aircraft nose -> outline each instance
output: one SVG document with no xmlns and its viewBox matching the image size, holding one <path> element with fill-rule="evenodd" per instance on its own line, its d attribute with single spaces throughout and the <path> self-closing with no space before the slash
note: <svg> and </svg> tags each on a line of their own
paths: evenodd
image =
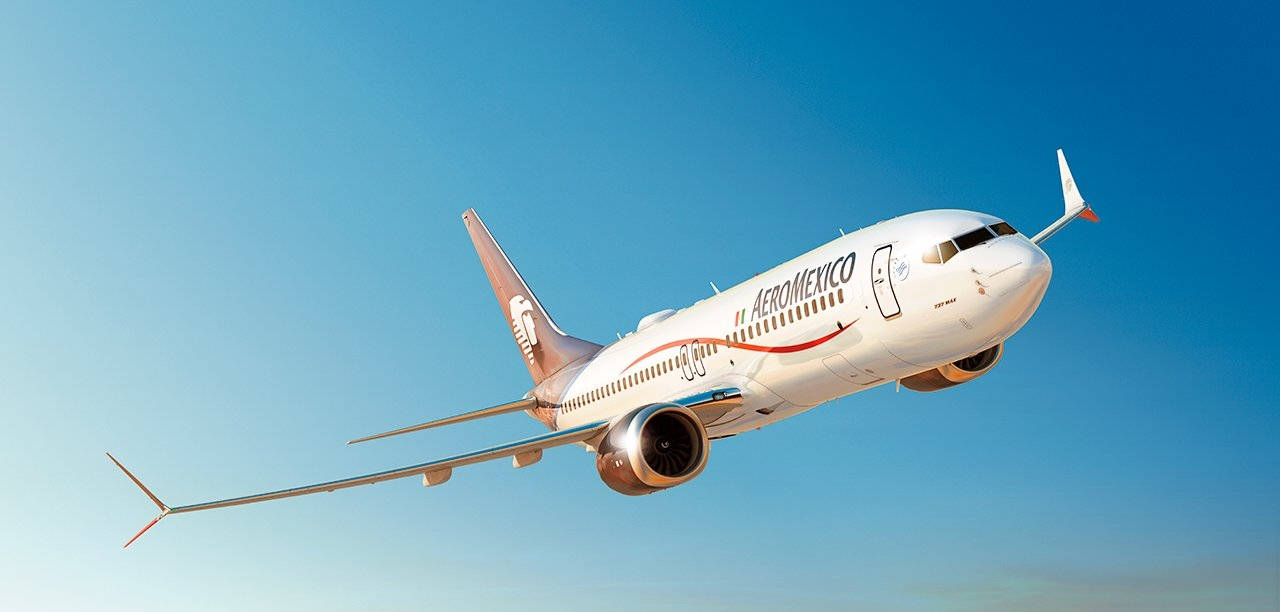
<svg viewBox="0 0 1280 612">
<path fill-rule="evenodd" d="M 1036 285 L 1042 289 L 1046 287 L 1052 275 L 1052 264 L 1047 254 L 1037 245 L 1027 241 L 1024 245 L 1028 252 L 1026 263 L 1028 268 L 1025 272 L 1029 283 Z"/>
<path fill-rule="evenodd" d="M 966 319 L 982 334 L 991 337 L 1006 337 L 1019 329 L 1033 314 L 1046 291 L 1052 272 L 1052 267 L 1048 256 L 1035 244 L 1020 236 L 1008 236 L 973 250 L 970 270 L 979 295 L 987 298 L 974 303 L 981 306 Z"/>
<path fill-rule="evenodd" d="M 1013 294 L 1041 294 L 1047 285 L 1052 273 L 1051 263 L 1047 255 L 1036 245 L 1027 240 L 1009 237 L 985 246 L 973 261 L 972 271 L 976 276 L 976 283 L 983 289 L 982 293 L 995 297 L 1004 297 Z"/>
</svg>

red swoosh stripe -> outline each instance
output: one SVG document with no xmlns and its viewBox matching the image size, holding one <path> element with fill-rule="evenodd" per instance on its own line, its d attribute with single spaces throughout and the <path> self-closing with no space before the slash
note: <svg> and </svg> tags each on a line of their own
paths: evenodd
<svg viewBox="0 0 1280 612">
<path fill-rule="evenodd" d="M 697 341 L 701 343 L 722 345 L 728 348 L 738 348 L 751 351 L 771 353 L 788 353 L 797 352 L 818 346 L 834 338 L 852 327 L 857 321 L 856 319 L 849 324 L 827 335 L 810 341 L 798 344 L 781 346 L 767 346 L 744 343 L 734 343 L 730 345 L 722 338 L 699 337 L 682 339 L 666 343 L 647 352 L 636 359 L 625 367 L 622 372 L 626 371 L 641 361 L 663 350 Z"/>
</svg>

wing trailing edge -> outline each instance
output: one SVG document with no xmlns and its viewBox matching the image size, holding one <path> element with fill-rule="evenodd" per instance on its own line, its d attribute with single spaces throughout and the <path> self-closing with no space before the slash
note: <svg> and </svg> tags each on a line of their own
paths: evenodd
<svg viewBox="0 0 1280 612">
<path fill-rule="evenodd" d="M 179 506 L 167 506 L 124 466 L 108 453 L 110 460 L 161 509 L 161 513 L 125 543 L 126 548 L 167 515 L 215 509 L 338 490 L 396 479 L 421 476 L 425 485 L 442 484 L 450 478 L 453 468 L 508 457 L 524 457 L 517 467 L 530 464 L 536 453 L 545 449 L 588 441 L 600 435 L 609 425 L 608 421 L 600 421 L 576 427 L 547 433 L 517 441 L 498 445 L 433 461 L 336 480 L 208 502 Z"/>
</svg>

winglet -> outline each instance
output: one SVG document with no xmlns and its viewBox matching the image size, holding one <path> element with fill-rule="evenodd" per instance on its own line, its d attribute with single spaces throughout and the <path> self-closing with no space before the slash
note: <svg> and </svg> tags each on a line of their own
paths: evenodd
<svg viewBox="0 0 1280 612">
<path fill-rule="evenodd" d="M 111 461 L 136 485 L 147 495 L 149 499 L 161 509 L 161 513 L 146 525 L 129 540 L 124 544 L 124 548 L 126 548 L 135 541 L 149 529 L 163 518 L 169 514 L 171 510 L 135 476 L 108 452 L 106 454 Z"/>
<path fill-rule="evenodd" d="M 139 538 L 148 530 L 163 518 L 169 514 L 169 512 L 166 508 L 166 510 L 149 522 L 131 538 L 124 544 L 122 548 L 126 548 Z"/>
<path fill-rule="evenodd" d="M 1064 205 L 1064 216 L 1034 236 L 1032 242 L 1039 244 L 1078 217 L 1095 223 L 1100 220 L 1083 198 L 1073 177 L 1062 149 L 1058 149 L 1057 154 Z"/>
<path fill-rule="evenodd" d="M 1074 179 L 1062 149 L 1058 149 L 1057 154 L 1064 201 L 1064 214 L 1069 215 L 1082 207 L 1084 208 L 1077 216 L 1091 222 L 1101 221 L 1084 200 Z"/>
<path fill-rule="evenodd" d="M 1065 213 L 1070 213 L 1080 207 L 1085 205 L 1085 201 L 1080 193 L 1074 180 L 1062 149 L 1058 149 L 1057 154 L 1060 176 L 1065 208 Z"/>
</svg>

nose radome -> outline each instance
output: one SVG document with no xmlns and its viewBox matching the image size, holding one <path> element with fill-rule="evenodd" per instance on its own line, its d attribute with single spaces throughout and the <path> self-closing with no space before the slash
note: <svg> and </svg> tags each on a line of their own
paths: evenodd
<svg viewBox="0 0 1280 612">
<path fill-rule="evenodd" d="M 994 280 L 1001 276 L 1016 276 L 1015 270 L 1024 266 L 1033 254 L 1027 250 L 1025 246 L 1009 239 L 1003 239 L 975 248 L 971 259 L 972 271 L 987 280 Z"/>
<path fill-rule="evenodd" d="M 1052 270 L 1049 258 L 1038 246 L 1019 236 L 1009 236 L 990 244 L 987 248 L 974 248 L 976 257 L 972 261 L 972 270 L 976 275 L 979 294 L 990 298 L 976 302 L 977 308 L 967 319 L 977 333 L 983 337 L 983 342 L 1006 338 L 1022 327 L 1034 313 L 1047 289 Z"/>
<path fill-rule="evenodd" d="M 1002 295 L 1028 287 L 1038 290 L 1043 289 L 1047 284 L 1052 271 L 1051 263 L 1047 255 L 1036 245 L 1027 240 L 1013 237 L 1008 237 L 988 245 L 977 253 L 973 263 L 973 270 L 979 277 L 982 284 L 994 290 L 994 295 Z"/>
<path fill-rule="evenodd" d="M 1010 248 L 1018 251 L 1017 259 L 1021 262 L 1015 267 L 1010 269 L 1007 274 L 999 275 L 993 279 L 998 288 L 997 295 L 1021 300 L 1027 298 L 1037 302 L 1046 289 L 1052 274 L 1052 265 L 1048 255 L 1036 245 L 1026 240 L 1010 241 Z"/>
<path fill-rule="evenodd" d="M 1046 253 L 1036 245 L 1028 241 L 1024 246 L 1030 253 L 1027 259 L 1029 269 L 1030 281 L 1047 285 L 1052 274 L 1052 264 L 1050 259 Z"/>
</svg>

